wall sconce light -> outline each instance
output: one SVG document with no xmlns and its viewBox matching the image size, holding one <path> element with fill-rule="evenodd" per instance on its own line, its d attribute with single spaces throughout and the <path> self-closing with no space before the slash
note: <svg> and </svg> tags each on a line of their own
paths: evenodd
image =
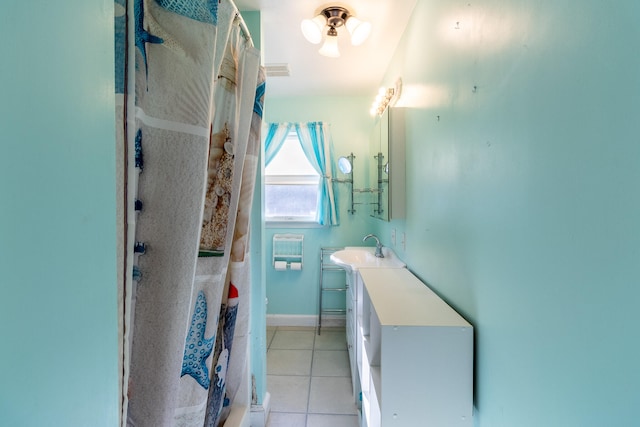
<svg viewBox="0 0 640 427">
<path fill-rule="evenodd" d="M 362 44 L 368 37 L 371 31 L 371 24 L 360 20 L 353 16 L 346 8 L 338 6 L 331 6 L 324 9 L 316 16 L 312 19 L 304 19 L 301 24 L 301 29 L 306 39 L 313 44 L 318 44 L 322 42 L 326 26 L 326 35 L 323 46 L 319 50 L 319 54 L 329 57 L 339 57 L 340 53 L 338 47 L 338 28 L 345 26 L 351 37 L 351 43 L 355 46 Z"/>
</svg>

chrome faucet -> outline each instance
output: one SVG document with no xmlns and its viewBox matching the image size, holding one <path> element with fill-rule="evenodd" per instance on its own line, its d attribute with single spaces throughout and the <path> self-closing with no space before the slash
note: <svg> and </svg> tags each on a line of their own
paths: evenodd
<svg viewBox="0 0 640 427">
<path fill-rule="evenodd" d="M 377 236 L 373 234 L 368 234 L 363 238 L 363 242 L 367 240 L 369 238 L 374 238 L 376 241 L 376 245 L 375 256 L 379 258 L 384 258 L 384 256 L 382 252 L 382 247 L 383 247 L 379 240 Z"/>
</svg>

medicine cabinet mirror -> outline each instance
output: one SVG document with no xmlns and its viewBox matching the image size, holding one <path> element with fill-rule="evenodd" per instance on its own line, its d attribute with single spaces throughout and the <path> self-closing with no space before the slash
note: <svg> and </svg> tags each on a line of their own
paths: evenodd
<svg viewBox="0 0 640 427">
<path fill-rule="evenodd" d="M 386 221 L 403 218 L 405 214 L 405 149 L 404 118 L 405 112 L 404 108 L 389 107 L 376 119 L 370 142 L 370 165 L 369 184 L 373 191 L 371 203 L 373 217 Z"/>
</svg>

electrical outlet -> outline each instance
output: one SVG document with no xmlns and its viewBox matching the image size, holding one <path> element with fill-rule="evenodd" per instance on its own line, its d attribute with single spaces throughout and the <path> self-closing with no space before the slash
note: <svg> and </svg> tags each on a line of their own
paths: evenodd
<svg viewBox="0 0 640 427">
<path fill-rule="evenodd" d="M 407 250 L 406 249 L 406 236 L 404 232 L 403 232 L 401 236 L 401 246 L 403 251 Z"/>
<path fill-rule="evenodd" d="M 396 245 L 396 230 L 397 229 L 393 228 L 391 230 L 391 242 L 393 247 L 397 246 Z"/>
</svg>

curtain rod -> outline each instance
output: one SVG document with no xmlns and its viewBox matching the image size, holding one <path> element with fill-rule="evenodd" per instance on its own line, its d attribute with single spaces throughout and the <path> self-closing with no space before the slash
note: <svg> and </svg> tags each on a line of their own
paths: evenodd
<svg viewBox="0 0 640 427">
<path fill-rule="evenodd" d="M 243 35 L 249 44 L 250 43 L 251 47 L 255 47 L 251 35 L 245 22 L 242 16 L 238 10 L 236 9 L 235 19 L 239 24 L 241 31 Z"/>
</svg>

